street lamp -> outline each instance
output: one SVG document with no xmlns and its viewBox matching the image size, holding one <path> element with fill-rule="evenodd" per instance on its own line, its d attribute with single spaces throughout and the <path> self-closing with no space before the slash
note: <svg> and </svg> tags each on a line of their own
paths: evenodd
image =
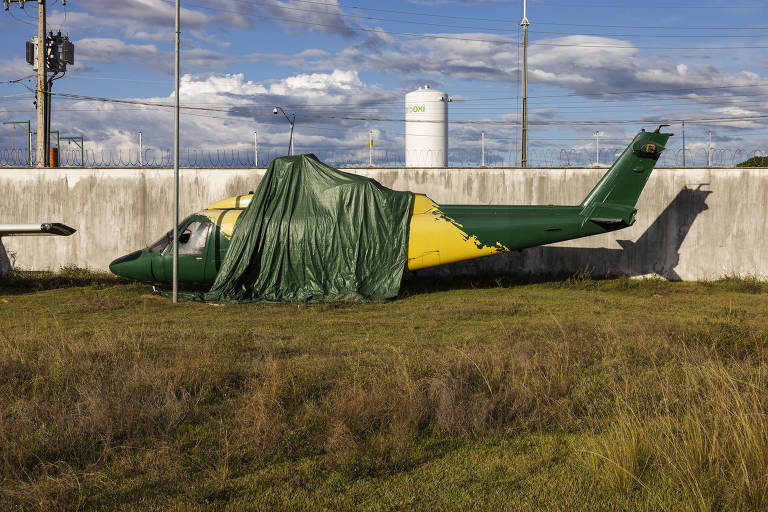
<svg viewBox="0 0 768 512">
<path fill-rule="evenodd" d="M 290 119 L 282 107 L 276 106 L 273 109 L 273 114 L 278 116 L 278 110 L 282 113 L 289 122 L 291 127 L 289 144 L 288 155 L 291 156 L 293 155 L 293 136 L 295 120 L 295 113 L 292 113 Z"/>
</svg>

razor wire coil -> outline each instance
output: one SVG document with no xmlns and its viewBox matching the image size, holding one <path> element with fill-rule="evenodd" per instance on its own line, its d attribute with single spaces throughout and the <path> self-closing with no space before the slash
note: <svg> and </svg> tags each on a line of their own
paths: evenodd
<svg viewBox="0 0 768 512">
<path fill-rule="evenodd" d="M 82 151 L 78 148 L 63 148 L 59 153 L 59 167 L 116 168 L 168 168 L 174 165 L 173 151 L 167 148 L 146 147 L 140 153 L 138 149 L 87 146 Z M 662 155 L 658 166 L 682 167 L 684 159 L 686 167 L 723 167 L 732 167 L 753 157 L 765 157 L 768 150 L 742 147 L 708 149 L 699 147 L 685 150 L 685 159 L 682 148 L 670 149 Z M 179 155 L 180 167 L 205 168 L 244 168 L 254 167 L 254 149 L 230 149 L 181 148 Z M 542 147 L 529 149 L 529 167 L 592 167 L 596 165 L 594 149 L 581 147 Z M 365 148 L 349 148 L 297 147 L 295 153 L 313 153 L 322 161 L 335 167 L 369 167 L 369 150 Z M 35 152 L 29 155 L 27 148 L 0 148 L 0 167 L 35 167 Z M 485 167 L 519 167 L 519 152 L 510 150 L 485 149 Z M 480 167 L 481 158 L 480 151 L 475 148 L 458 148 L 449 150 L 449 167 Z M 405 167 L 405 154 L 403 149 L 374 149 L 372 156 L 373 167 Z M 286 155 L 283 148 L 259 148 L 257 167 L 266 167 L 275 158 Z M 606 148 L 600 150 L 599 161 L 601 168 L 610 165 L 622 152 L 624 148 Z M 431 154 L 425 154 L 423 161 L 430 161 Z"/>
</svg>

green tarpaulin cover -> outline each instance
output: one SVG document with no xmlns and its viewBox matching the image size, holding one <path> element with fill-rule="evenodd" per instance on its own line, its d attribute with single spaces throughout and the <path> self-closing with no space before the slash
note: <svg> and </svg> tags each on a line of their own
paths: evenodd
<svg viewBox="0 0 768 512">
<path fill-rule="evenodd" d="M 277 158 L 271 163 L 250 204 L 237 220 L 230 245 L 212 288 L 202 298 L 209 302 L 254 301 L 290 302 L 335 299 L 381 299 L 395 297 L 398 293 L 407 258 L 411 193 L 390 190 L 371 179 L 339 171 L 322 163 L 313 154 Z"/>
</svg>

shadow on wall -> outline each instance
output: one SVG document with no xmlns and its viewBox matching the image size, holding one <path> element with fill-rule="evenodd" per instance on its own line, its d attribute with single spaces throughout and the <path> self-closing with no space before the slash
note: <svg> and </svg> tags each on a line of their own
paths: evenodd
<svg viewBox="0 0 768 512">
<path fill-rule="evenodd" d="M 417 272 L 419 276 L 438 275 L 478 275 L 488 273 L 519 273 L 542 274 L 575 273 L 588 268 L 593 275 L 640 276 L 655 273 L 671 280 L 682 279 L 675 271 L 680 259 L 679 250 L 697 216 L 707 209 L 706 200 L 711 191 L 702 190 L 703 183 L 694 188 L 684 187 L 642 235 L 634 242 L 627 240 L 617 240 L 622 249 L 555 247 L 544 246 L 437 267 Z"/>
<path fill-rule="evenodd" d="M 11 262 L 3 244 L 2 238 L 0 238 L 0 275 L 8 273 L 12 268 Z"/>
</svg>

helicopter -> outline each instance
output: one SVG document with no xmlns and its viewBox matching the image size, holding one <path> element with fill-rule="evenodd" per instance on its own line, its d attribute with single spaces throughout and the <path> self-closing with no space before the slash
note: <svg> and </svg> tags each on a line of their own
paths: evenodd
<svg viewBox="0 0 768 512">
<path fill-rule="evenodd" d="M 424 194 L 412 193 L 405 269 L 412 271 L 512 251 L 610 232 L 632 226 L 635 221 L 637 201 L 671 134 L 661 132 L 661 125 L 653 132 L 640 131 L 580 204 L 570 206 L 548 205 L 445 205 L 436 203 Z M 255 194 L 244 194 L 219 201 L 185 218 L 178 226 L 178 282 L 186 284 L 210 284 L 214 282 L 225 257 L 239 218 L 251 202 Z M 171 283 L 173 259 L 173 231 L 169 231 L 152 245 L 113 260 L 109 267 L 114 274 L 133 280 L 157 284 Z"/>
</svg>

